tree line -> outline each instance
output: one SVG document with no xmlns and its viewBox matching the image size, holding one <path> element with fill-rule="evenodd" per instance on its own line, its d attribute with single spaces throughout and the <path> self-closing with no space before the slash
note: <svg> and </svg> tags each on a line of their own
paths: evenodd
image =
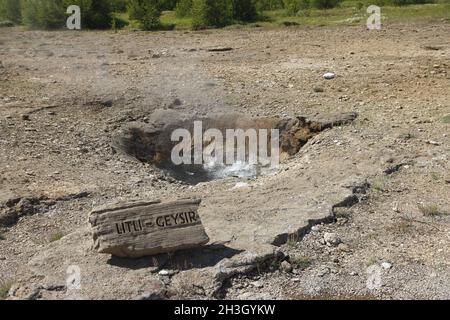
<svg viewBox="0 0 450 320">
<path fill-rule="evenodd" d="M 302 11 L 310 8 L 325 9 L 336 7 L 342 0 L 0 0 L 0 25 L 7 25 L 21 24 L 31 28 L 39 28 L 48 29 L 64 27 L 68 15 L 65 10 L 71 5 L 77 5 L 81 8 L 82 28 L 95 29 L 121 28 L 128 23 L 125 19 L 121 19 L 115 13 L 128 13 L 129 19 L 137 21 L 143 30 L 157 30 L 162 28 L 160 17 L 164 10 L 174 10 L 178 18 L 191 17 L 193 30 L 212 27 L 223 27 L 230 24 L 252 22 L 262 18 L 261 12 L 265 10 L 284 9 L 288 15 L 295 15 Z M 390 0 L 402 4 L 425 2 L 430 0 Z"/>
</svg>

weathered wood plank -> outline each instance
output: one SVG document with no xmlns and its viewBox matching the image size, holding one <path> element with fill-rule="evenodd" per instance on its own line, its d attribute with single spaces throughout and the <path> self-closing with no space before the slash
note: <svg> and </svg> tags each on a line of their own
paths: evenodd
<svg viewBox="0 0 450 320">
<path fill-rule="evenodd" d="M 198 208 L 201 201 L 187 199 L 163 203 L 155 201 L 120 203 L 112 205 L 94 208 L 88 217 L 92 228 L 95 249 L 101 253 L 106 253 L 121 257 L 139 257 L 201 246 L 207 243 L 209 239 L 205 231 L 198 213 Z"/>
</svg>

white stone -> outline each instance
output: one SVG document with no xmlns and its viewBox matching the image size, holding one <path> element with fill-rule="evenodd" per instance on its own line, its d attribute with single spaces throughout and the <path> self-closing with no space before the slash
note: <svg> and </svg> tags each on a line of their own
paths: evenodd
<svg viewBox="0 0 450 320">
<path fill-rule="evenodd" d="M 334 73 L 330 72 L 326 73 L 323 75 L 323 78 L 329 80 L 334 79 L 336 75 Z"/>
<path fill-rule="evenodd" d="M 340 244 L 341 243 L 341 239 L 339 237 L 336 233 L 330 233 L 326 232 L 324 235 L 324 239 L 325 243 L 329 246 L 336 246 Z"/>
</svg>

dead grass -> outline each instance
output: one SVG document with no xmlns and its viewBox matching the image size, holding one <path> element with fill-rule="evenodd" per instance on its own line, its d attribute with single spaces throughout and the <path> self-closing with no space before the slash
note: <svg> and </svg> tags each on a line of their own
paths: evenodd
<svg viewBox="0 0 450 320">
<path fill-rule="evenodd" d="M 2 279 L 0 279 L 0 300 L 5 300 L 8 296 L 9 291 L 12 285 L 12 282 L 8 280 Z"/>
<path fill-rule="evenodd" d="M 354 295 L 350 294 L 346 294 L 330 293 L 326 292 L 324 293 L 320 293 L 316 295 L 302 294 L 287 295 L 287 299 L 292 300 L 353 300 L 360 301 L 373 300 L 377 300 L 379 299 L 375 296 L 368 294 L 356 294 Z"/>
<path fill-rule="evenodd" d="M 418 204 L 418 208 L 419 210 L 424 216 L 429 217 L 443 216 L 450 215 L 450 213 L 442 210 L 441 209 L 438 205 L 434 204 Z"/>
<path fill-rule="evenodd" d="M 303 270 L 307 268 L 312 265 L 313 262 L 311 258 L 304 256 L 295 256 L 291 258 L 290 261 L 291 264 L 294 268 Z"/>
<path fill-rule="evenodd" d="M 52 234 L 49 241 L 52 242 L 58 241 L 62 239 L 64 236 L 65 235 L 61 232 L 57 232 L 57 233 Z"/>
<path fill-rule="evenodd" d="M 387 230 L 392 233 L 401 235 L 402 234 L 408 234 L 413 232 L 415 228 L 414 229 L 414 225 L 411 221 L 407 221 L 403 220 L 401 221 L 395 222 L 387 227 Z"/>
</svg>

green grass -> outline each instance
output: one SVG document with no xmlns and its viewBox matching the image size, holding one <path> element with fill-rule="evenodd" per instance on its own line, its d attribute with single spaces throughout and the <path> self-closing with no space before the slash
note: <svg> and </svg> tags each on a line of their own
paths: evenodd
<svg viewBox="0 0 450 320">
<path fill-rule="evenodd" d="M 341 3 L 339 7 L 325 10 L 313 9 L 309 9 L 294 16 L 288 16 L 283 9 L 268 11 L 263 11 L 261 20 L 243 25 L 237 24 L 226 27 L 226 29 L 234 29 L 259 27 L 274 28 L 299 25 L 302 26 L 325 26 L 342 25 L 346 26 L 357 25 L 365 25 L 369 14 L 365 11 L 369 5 L 384 2 L 384 0 L 349 0 Z M 381 6 L 382 24 L 401 22 L 425 21 L 440 20 L 444 19 L 450 22 L 450 0 L 438 0 L 436 4 L 413 5 L 403 6 Z M 170 26 L 174 26 L 174 30 L 191 30 L 192 19 L 188 17 L 181 18 L 177 17 L 174 11 L 164 11 L 161 16 L 162 30 L 168 30 Z M 130 21 L 127 13 L 116 13 L 117 16 L 130 24 L 124 29 L 133 30 L 139 29 L 139 24 L 135 21 Z"/>
<path fill-rule="evenodd" d="M 365 12 L 369 4 L 364 4 L 362 8 L 358 8 L 358 1 L 348 1 L 342 3 L 340 7 L 326 10 L 311 9 L 302 14 L 292 17 L 286 16 L 284 10 L 269 11 L 264 13 L 270 21 L 262 23 L 262 25 L 275 25 L 282 26 L 289 22 L 301 25 L 323 26 L 340 25 L 365 25 L 369 14 Z M 404 22 L 445 19 L 450 20 L 450 3 L 446 4 L 437 4 L 415 5 L 399 7 L 393 6 L 386 6 L 381 8 L 382 23 L 387 23 Z"/>
<path fill-rule="evenodd" d="M 442 118 L 442 122 L 448 124 L 450 124 L 450 114 L 448 115 L 447 115 Z"/>
<path fill-rule="evenodd" d="M 181 18 L 177 17 L 174 11 L 164 11 L 162 15 L 161 16 L 161 23 L 164 25 L 171 25 L 171 24 L 175 25 L 175 30 L 187 30 L 191 29 L 192 21 L 191 17 L 187 17 Z"/>
</svg>

